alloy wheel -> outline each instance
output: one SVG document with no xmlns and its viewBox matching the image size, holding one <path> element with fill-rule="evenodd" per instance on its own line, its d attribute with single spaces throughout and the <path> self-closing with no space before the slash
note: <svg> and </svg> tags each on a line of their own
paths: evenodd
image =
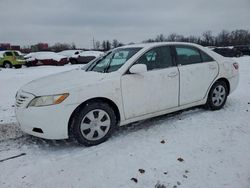
<svg viewBox="0 0 250 188">
<path fill-rule="evenodd" d="M 216 87 L 215 88 L 212 94 L 212 101 L 215 106 L 219 106 L 223 103 L 226 98 L 226 91 L 225 87 L 221 86 L 223 85 L 219 85 Z"/>
<path fill-rule="evenodd" d="M 83 118 L 81 122 L 80 129 L 83 137 L 89 140 L 93 141 L 98 140 L 102 138 L 107 134 L 109 130 L 111 125 L 111 121 L 109 116 L 108 113 L 101 109 L 96 109 L 87 113 Z"/>
</svg>

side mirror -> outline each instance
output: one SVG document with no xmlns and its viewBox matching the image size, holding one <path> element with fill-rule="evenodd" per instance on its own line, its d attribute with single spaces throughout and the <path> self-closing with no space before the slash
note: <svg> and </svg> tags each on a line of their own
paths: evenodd
<svg viewBox="0 0 250 188">
<path fill-rule="evenodd" d="M 136 64 L 134 65 L 129 69 L 130 73 L 135 74 L 141 74 L 147 72 L 147 66 L 144 64 Z"/>
</svg>

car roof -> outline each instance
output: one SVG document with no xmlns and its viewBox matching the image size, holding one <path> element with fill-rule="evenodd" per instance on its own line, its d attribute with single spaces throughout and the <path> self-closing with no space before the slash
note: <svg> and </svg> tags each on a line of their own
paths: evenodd
<svg viewBox="0 0 250 188">
<path fill-rule="evenodd" d="M 198 47 L 202 47 L 200 45 L 192 43 L 182 42 L 154 42 L 150 43 L 146 43 L 134 44 L 126 45 L 118 48 L 148 48 L 160 46 L 165 45 L 186 45 Z"/>
<path fill-rule="evenodd" d="M 235 45 L 237 46 L 233 46 L 236 47 L 249 47 L 250 45 Z"/>
<path fill-rule="evenodd" d="M 231 48 L 225 47 L 218 47 L 213 49 L 220 49 L 218 50 L 222 49 L 221 50 L 227 49 L 225 50 L 233 50 Z"/>
<path fill-rule="evenodd" d="M 18 52 L 15 50 L 3 50 L 5 51 L 0 51 L 0 55 L 1 53 L 2 55 L 7 52 Z"/>
<path fill-rule="evenodd" d="M 0 51 L 0 52 L 4 53 L 5 52 L 16 52 L 16 50 L 2 50 L 4 51 Z"/>
</svg>

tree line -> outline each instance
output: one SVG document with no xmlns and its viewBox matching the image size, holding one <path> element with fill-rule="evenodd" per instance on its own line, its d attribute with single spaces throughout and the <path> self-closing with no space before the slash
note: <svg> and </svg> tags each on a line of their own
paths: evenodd
<svg viewBox="0 0 250 188">
<path fill-rule="evenodd" d="M 186 36 L 175 33 L 170 34 L 166 36 L 167 35 L 161 34 L 158 35 L 154 38 L 147 39 L 141 42 L 144 42 L 142 43 L 159 42 L 189 42 L 199 44 L 203 46 L 221 46 L 221 47 L 225 46 L 248 45 L 250 45 L 250 31 L 241 29 L 231 31 L 223 30 L 216 35 L 213 34 L 212 31 L 206 31 L 201 34 L 201 36 L 196 36 L 192 35 L 190 36 Z M 124 45 L 125 44 L 121 42 L 116 39 L 112 39 L 114 40 L 93 41 L 93 46 L 92 50 L 108 51 L 108 50 L 119 47 Z M 48 50 L 58 52 L 64 50 L 77 49 L 74 43 L 69 44 L 65 43 L 57 43 L 51 46 L 44 50 Z M 27 49 L 29 50 L 34 51 L 42 51 L 45 49 L 40 49 L 39 44 L 31 46 L 32 47 Z M 86 50 L 88 49 L 84 49 L 82 50 Z"/>
<path fill-rule="evenodd" d="M 158 35 L 153 39 L 148 39 L 142 42 L 148 43 L 149 42 L 189 42 L 199 44 L 205 46 L 222 46 L 220 47 L 227 46 L 246 45 L 250 45 L 250 32 L 247 30 L 238 30 L 230 31 L 224 30 L 217 34 L 218 35 L 213 35 L 212 31 L 208 31 L 204 32 L 201 36 L 185 36 L 174 33 L 170 34 L 171 35 L 166 36 L 162 34 Z"/>
<path fill-rule="evenodd" d="M 192 35 L 190 36 L 186 36 L 175 33 L 170 34 L 166 37 L 163 33 L 158 35 L 154 38 L 144 40 L 143 43 L 158 42 L 189 42 L 199 44 L 203 46 L 218 46 L 222 47 L 227 46 L 246 45 L 250 45 L 250 31 L 241 29 L 231 31 L 223 30 L 216 35 L 213 35 L 212 31 L 207 31 L 203 32 L 201 36 L 196 36 Z M 125 45 L 116 39 L 114 39 L 112 43 L 108 40 L 105 40 L 101 43 L 102 42 L 96 41 L 95 49 L 102 50 L 106 51 L 123 45 Z"/>
</svg>

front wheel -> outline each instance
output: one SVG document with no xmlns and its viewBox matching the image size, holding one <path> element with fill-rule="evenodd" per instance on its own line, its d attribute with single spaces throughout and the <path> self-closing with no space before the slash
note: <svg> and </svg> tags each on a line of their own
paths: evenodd
<svg viewBox="0 0 250 188">
<path fill-rule="evenodd" d="M 3 65 L 4 68 L 12 68 L 12 64 L 9 62 L 4 62 Z"/>
<path fill-rule="evenodd" d="M 78 141 L 78 143 L 82 144 L 86 146 L 90 146 L 97 145 L 105 141 L 110 137 L 114 130 L 116 126 L 116 117 L 114 111 L 111 106 L 105 103 L 97 102 L 93 102 L 88 104 L 77 112 L 73 118 L 72 129 L 74 138 Z"/>
<path fill-rule="evenodd" d="M 216 81 L 218 82 L 215 82 L 210 91 L 208 97 L 206 105 L 209 109 L 214 110 L 218 110 L 222 108 L 225 104 L 227 99 L 228 93 L 228 88 L 225 82 L 221 81 Z"/>
</svg>

